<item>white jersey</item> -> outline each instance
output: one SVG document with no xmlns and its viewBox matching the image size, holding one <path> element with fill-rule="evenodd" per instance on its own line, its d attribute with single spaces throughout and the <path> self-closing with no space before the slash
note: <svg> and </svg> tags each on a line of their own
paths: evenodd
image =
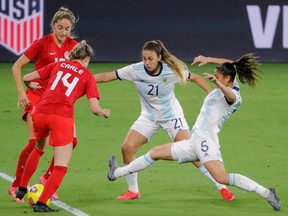
<svg viewBox="0 0 288 216">
<path fill-rule="evenodd" d="M 120 69 L 115 72 L 119 80 L 129 80 L 133 82 L 136 87 L 140 97 L 141 105 L 141 115 L 153 121 L 165 121 L 169 120 L 179 114 L 183 113 L 182 108 L 174 93 L 174 84 L 180 82 L 178 78 L 167 64 L 163 63 L 161 66 L 160 72 L 156 75 L 152 75 L 145 67 L 143 62 L 138 62 L 140 63 L 133 64 Z M 189 79 L 190 74 L 188 70 L 186 79 Z"/>
<path fill-rule="evenodd" d="M 207 95 L 201 108 L 200 112 L 192 129 L 192 134 L 195 130 L 199 130 L 204 132 L 208 132 L 211 136 L 212 139 L 218 143 L 218 134 L 226 120 L 230 117 L 230 115 L 236 111 L 240 107 L 242 100 L 240 93 L 240 89 L 236 80 L 234 85 L 231 89 L 236 96 L 236 100 L 233 104 L 229 104 L 224 95 L 222 91 L 218 88 L 216 88 Z"/>
<path fill-rule="evenodd" d="M 197 161 L 201 160 L 202 164 L 208 161 L 215 160 L 223 161 L 220 150 L 220 146 L 218 138 L 218 134 L 226 120 L 241 106 L 242 100 L 238 83 L 235 80 L 233 88 L 231 87 L 232 92 L 236 95 L 236 100 L 233 104 L 229 104 L 221 90 L 217 88 L 210 92 L 206 97 L 201 108 L 200 112 L 192 129 L 191 139 L 173 143 L 171 149 L 173 159 L 179 161 L 179 163 L 182 163 L 190 161 Z"/>
</svg>

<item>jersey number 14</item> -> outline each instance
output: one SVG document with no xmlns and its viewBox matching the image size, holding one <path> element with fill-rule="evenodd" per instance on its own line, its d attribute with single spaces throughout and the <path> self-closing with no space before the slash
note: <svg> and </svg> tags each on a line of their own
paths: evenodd
<svg viewBox="0 0 288 216">
<path fill-rule="evenodd" d="M 57 86 L 60 80 L 62 81 L 63 85 L 67 87 L 67 89 L 65 93 L 65 94 L 68 98 L 75 87 L 77 83 L 79 80 L 79 78 L 75 77 L 70 84 L 68 81 L 68 79 L 71 75 L 72 74 L 68 73 L 63 76 L 63 71 L 59 71 L 57 74 L 56 78 L 53 83 L 50 89 L 50 90 L 54 90 Z"/>
</svg>

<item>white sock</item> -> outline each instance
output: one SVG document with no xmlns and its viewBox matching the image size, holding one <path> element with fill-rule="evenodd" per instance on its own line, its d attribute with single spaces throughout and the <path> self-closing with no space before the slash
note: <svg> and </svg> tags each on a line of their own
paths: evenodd
<svg viewBox="0 0 288 216">
<path fill-rule="evenodd" d="M 129 190 L 135 193 L 139 191 L 138 184 L 138 176 L 137 172 L 142 170 L 148 167 L 154 163 L 155 161 L 150 157 L 149 152 L 147 154 L 140 157 L 134 160 L 129 164 L 127 164 L 123 167 L 120 167 L 115 170 L 114 174 L 117 178 L 121 176 L 126 176 L 126 181 L 128 186 L 128 190 Z"/>
<path fill-rule="evenodd" d="M 259 193 L 258 194 L 265 198 L 267 198 L 269 191 L 270 190 L 257 183 L 247 177 L 240 174 L 232 173 L 230 173 L 229 176 L 229 183 L 231 186 L 235 186 L 247 191 Z"/>
<path fill-rule="evenodd" d="M 120 167 L 116 169 L 114 173 L 115 177 L 125 176 L 129 174 L 135 173 L 147 168 L 148 167 L 154 163 L 155 161 L 150 157 L 149 152 L 147 154 L 140 156 L 142 157 L 137 158 L 130 163 L 130 164 L 123 167 Z"/>
<path fill-rule="evenodd" d="M 228 188 L 226 186 L 217 182 L 208 171 L 204 165 L 200 165 L 202 166 L 198 167 L 198 170 L 210 180 L 212 181 L 219 191 L 220 190 L 224 188 Z"/>
<path fill-rule="evenodd" d="M 139 191 L 138 182 L 138 176 L 137 172 L 135 173 L 126 175 L 125 178 L 126 176 L 126 181 L 128 186 L 128 190 L 129 190 L 135 193 Z"/>
</svg>

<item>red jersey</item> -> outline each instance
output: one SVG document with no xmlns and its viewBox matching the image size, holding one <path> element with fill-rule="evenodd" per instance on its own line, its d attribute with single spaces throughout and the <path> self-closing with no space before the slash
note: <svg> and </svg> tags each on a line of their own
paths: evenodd
<svg viewBox="0 0 288 216">
<path fill-rule="evenodd" d="M 61 61 L 68 60 L 69 54 L 69 53 L 74 47 L 78 42 L 68 37 L 64 42 L 62 46 L 60 47 L 55 43 L 53 34 L 49 34 L 39 39 L 34 41 L 31 45 L 24 53 L 24 55 L 30 59 L 35 61 L 35 64 L 34 69 L 37 70 L 51 63 Z M 32 91 L 30 88 L 27 88 L 26 93 L 33 94 L 42 95 L 43 91 L 44 92 L 47 85 L 47 81 L 43 80 L 36 80 L 33 82 L 37 82 L 43 87 Z"/>
<path fill-rule="evenodd" d="M 47 87 L 35 107 L 35 112 L 50 114 L 55 114 L 66 117 L 73 117 L 74 113 L 74 104 L 76 100 L 86 94 L 86 98 L 100 98 L 96 82 L 92 74 L 88 69 L 84 67 L 77 61 L 64 61 L 62 62 L 52 63 L 38 70 L 37 70 L 42 80 L 50 79 L 49 80 Z"/>
</svg>

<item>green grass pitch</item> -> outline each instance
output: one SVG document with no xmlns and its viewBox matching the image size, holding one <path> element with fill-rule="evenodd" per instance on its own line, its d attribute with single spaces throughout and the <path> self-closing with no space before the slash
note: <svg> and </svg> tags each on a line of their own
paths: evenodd
<svg viewBox="0 0 288 216">
<path fill-rule="evenodd" d="M 246 192 L 235 187 L 229 187 L 235 193 L 235 200 L 231 202 L 222 201 L 216 187 L 189 163 L 180 165 L 176 162 L 158 161 L 151 167 L 139 174 L 139 183 L 142 199 L 130 201 L 118 201 L 114 199 L 127 189 L 124 177 L 114 182 L 108 182 L 107 177 L 109 156 L 115 153 L 121 165 L 121 153 L 120 148 L 123 140 L 131 125 L 140 113 L 140 102 L 136 91 L 132 83 L 127 81 L 120 81 L 98 84 L 101 96 L 100 105 L 111 109 L 111 118 L 107 119 L 96 117 L 90 112 L 86 98 L 79 100 L 75 106 L 75 120 L 79 142 L 75 150 L 66 175 L 58 191 L 61 201 L 90 215 L 109 216 L 142 216 L 161 215 L 170 216 L 181 215 L 208 216 L 212 215 L 231 216 L 251 215 L 256 216 L 287 215 L 288 211 L 287 162 L 288 147 L 287 143 L 288 121 L 287 109 L 288 105 L 288 64 L 276 64 L 269 63 L 261 64 L 262 78 L 254 91 L 247 86 L 240 85 L 243 101 L 242 107 L 232 116 L 224 126 L 220 134 L 221 148 L 227 171 L 243 174 L 267 187 L 276 187 L 282 202 L 282 210 L 277 214 L 268 203 L 261 197 L 254 193 Z M 26 126 L 21 119 L 22 109 L 16 107 L 17 95 L 11 72 L 12 63 L 1 63 L 0 68 L 0 102 L 0 135 L 1 139 L 0 164 L 0 171 L 13 177 L 18 155 L 28 140 Z M 195 85 L 176 86 L 176 94 L 184 110 L 187 121 L 192 126 L 203 102 L 206 93 Z M 16 203 L 6 194 L 10 183 L 0 177 L 0 215 L 34 215 L 33 209 L 26 203 Z M 162 131 L 154 136 L 148 144 L 144 145 L 137 155 L 139 156 L 145 153 L 153 146 L 170 142 L 168 135 Z M 43 174 L 49 163 L 53 149 L 49 147 L 46 153 L 42 158 L 36 172 L 30 181 L 30 185 L 37 183 L 38 178 Z M 89 67 L 93 73 L 112 71 L 128 63 L 92 63 Z M 213 73 L 214 65 L 208 65 L 201 67 L 189 65 L 190 70 L 199 75 L 207 71 Z M 57 215 L 73 215 L 62 209 Z M 25 68 L 24 74 L 32 70 L 32 64 Z"/>
</svg>

